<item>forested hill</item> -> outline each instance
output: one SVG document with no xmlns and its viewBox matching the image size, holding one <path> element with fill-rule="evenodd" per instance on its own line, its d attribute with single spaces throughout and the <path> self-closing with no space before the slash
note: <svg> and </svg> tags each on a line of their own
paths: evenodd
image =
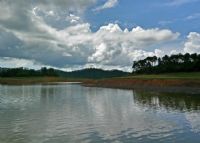
<svg viewBox="0 0 200 143">
<path fill-rule="evenodd" d="M 200 70 L 200 54 L 191 54 L 188 53 L 184 54 L 180 54 L 172 55 L 170 56 L 166 55 L 163 57 L 162 58 L 154 56 L 152 57 L 148 57 L 142 60 L 136 61 L 133 62 L 133 73 L 140 74 L 150 74 L 163 73 L 182 72 L 199 72 Z"/>
<path fill-rule="evenodd" d="M 74 71 L 70 72 L 67 72 L 50 68 L 49 69 L 44 67 L 39 70 L 30 69 L 22 68 L 0 68 L 0 77 L 35 77 L 50 76 L 57 77 L 74 78 L 81 78 L 98 79 L 105 78 L 120 77 L 125 76 L 129 74 L 128 72 L 124 72 L 119 70 L 106 70 L 91 68 L 79 70 Z"/>
<path fill-rule="evenodd" d="M 85 78 L 98 79 L 105 78 L 120 77 L 125 76 L 129 74 L 128 72 L 124 72 L 119 70 L 105 70 L 92 68 L 88 68 L 88 69 L 79 70 L 70 72 L 61 72 L 63 71 L 58 72 L 59 76 L 65 77 L 78 78 Z"/>
</svg>

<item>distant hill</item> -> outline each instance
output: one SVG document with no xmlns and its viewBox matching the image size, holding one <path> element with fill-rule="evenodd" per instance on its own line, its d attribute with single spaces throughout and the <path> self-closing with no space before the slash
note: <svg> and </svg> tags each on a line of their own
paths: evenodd
<svg viewBox="0 0 200 143">
<path fill-rule="evenodd" d="M 52 76 L 70 78 L 79 78 L 96 79 L 109 78 L 116 77 L 120 77 L 125 76 L 129 74 L 128 72 L 124 72 L 119 70 L 107 70 L 91 68 L 79 70 L 74 71 L 70 72 L 67 72 L 50 68 L 49 69 L 44 67 L 39 70 L 30 69 L 26 69 L 26 68 L 21 67 L 19 68 L 0 68 L 0 77 L 33 77 L 48 76 Z"/>
<path fill-rule="evenodd" d="M 126 76 L 130 73 L 126 72 L 125 72 L 118 70 L 106 70 L 91 68 L 86 69 L 78 70 L 70 72 L 59 71 L 57 72 L 59 76 L 63 77 L 74 78 L 82 78 L 97 79 L 106 78 L 119 77 Z"/>
</svg>

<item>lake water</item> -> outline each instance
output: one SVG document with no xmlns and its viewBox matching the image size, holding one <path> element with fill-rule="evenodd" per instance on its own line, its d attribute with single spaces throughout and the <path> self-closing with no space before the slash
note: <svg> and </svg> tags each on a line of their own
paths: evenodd
<svg viewBox="0 0 200 143">
<path fill-rule="evenodd" d="M 200 95 L 187 95 L 167 94 L 151 93 L 137 92 L 130 90 L 109 89 L 101 88 L 95 88 L 83 87 L 77 84 L 58 84 L 56 85 L 42 85 L 20 86 L 0 86 L 0 143 L 68 143 L 81 142 L 85 143 L 124 142 L 136 143 L 140 142 L 151 143 L 172 143 L 200 143 Z"/>
</svg>

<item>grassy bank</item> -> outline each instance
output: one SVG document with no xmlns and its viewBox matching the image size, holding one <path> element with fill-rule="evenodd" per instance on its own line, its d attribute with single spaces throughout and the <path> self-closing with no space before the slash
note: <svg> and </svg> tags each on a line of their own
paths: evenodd
<svg viewBox="0 0 200 143">
<path fill-rule="evenodd" d="M 172 73 L 162 74 L 158 74 L 154 75 L 156 74 L 142 75 L 136 75 L 125 77 L 122 78 L 135 79 L 167 79 L 165 80 L 170 79 L 189 80 L 200 80 L 200 72 L 193 72 L 191 73 Z"/>
<path fill-rule="evenodd" d="M 14 77 L 10 78 L 0 78 L 0 84 L 14 85 L 35 84 L 43 84 L 48 83 L 63 82 L 82 82 L 85 80 L 81 79 L 72 79 L 68 78 L 54 77 Z"/>
<path fill-rule="evenodd" d="M 200 73 L 198 72 L 194 73 L 172 73 L 168 74 L 148 75 L 136 75 L 119 78 L 106 79 L 93 81 L 85 82 L 84 85 L 87 86 L 101 87 L 112 88 L 128 89 L 147 90 L 157 91 L 170 92 L 177 92 L 192 93 L 196 93 L 200 94 Z"/>
<path fill-rule="evenodd" d="M 84 86 L 97 87 L 114 88 L 125 89 L 148 90 L 158 91 L 171 92 L 195 93 L 200 94 L 200 72 L 197 72 L 193 73 L 172 73 L 168 74 L 148 75 L 135 75 L 117 78 L 110 78 L 98 80 L 76 79 L 69 78 L 51 77 L 37 77 L 15 78 L 0 78 L 0 84 L 16 85 L 33 84 L 43 84 L 47 83 L 64 82 L 82 82 L 83 87 Z"/>
</svg>

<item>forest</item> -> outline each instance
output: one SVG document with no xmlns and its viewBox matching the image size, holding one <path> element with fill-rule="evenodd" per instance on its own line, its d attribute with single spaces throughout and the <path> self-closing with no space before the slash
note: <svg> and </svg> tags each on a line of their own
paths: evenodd
<svg viewBox="0 0 200 143">
<path fill-rule="evenodd" d="M 55 77 L 58 76 L 58 75 L 55 69 L 51 68 L 42 67 L 40 70 L 29 69 L 21 67 L 17 68 L 0 68 L 0 77 L 36 77 L 47 76 L 51 76 Z"/>
<path fill-rule="evenodd" d="M 82 78 L 93 79 L 109 78 L 116 77 L 120 77 L 128 75 L 130 73 L 117 70 L 107 70 L 91 68 L 81 69 L 83 70 L 77 70 L 69 72 L 58 70 L 56 69 L 43 67 L 39 70 L 29 69 L 21 67 L 19 68 L 0 68 L 0 77 L 45 77 L 60 77 L 78 79 Z"/>
<path fill-rule="evenodd" d="M 133 64 L 132 69 L 133 67 L 133 74 L 149 74 L 166 73 L 185 72 L 196 72 L 200 71 L 200 54 L 195 53 L 193 54 L 185 53 L 187 54 L 175 54 L 170 56 L 166 55 L 165 56 L 160 58 L 161 57 L 152 56 L 154 57 L 148 57 L 142 60 L 134 61 Z"/>
<path fill-rule="evenodd" d="M 180 54 L 172 55 L 170 56 L 166 55 L 163 57 L 158 57 L 154 56 L 152 57 L 148 57 L 142 60 L 134 61 L 132 66 L 133 70 L 132 74 L 152 74 L 167 73 L 188 72 L 199 72 L 200 70 L 200 54 L 191 54 L 188 53 L 184 54 Z M 79 70 L 74 71 L 70 72 L 63 71 L 51 68 L 42 67 L 42 68 L 38 70 L 19 67 L 21 68 L 0 68 L 0 77 L 41 77 L 45 76 L 52 77 L 56 77 L 77 78 L 84 78 L 97 79 L 106 78 L 119 77 L 126 76 L 130 75 L 130 73 L 121 71 L 119 70 L 107 70 L 91 68 Z"/>
</svg>

